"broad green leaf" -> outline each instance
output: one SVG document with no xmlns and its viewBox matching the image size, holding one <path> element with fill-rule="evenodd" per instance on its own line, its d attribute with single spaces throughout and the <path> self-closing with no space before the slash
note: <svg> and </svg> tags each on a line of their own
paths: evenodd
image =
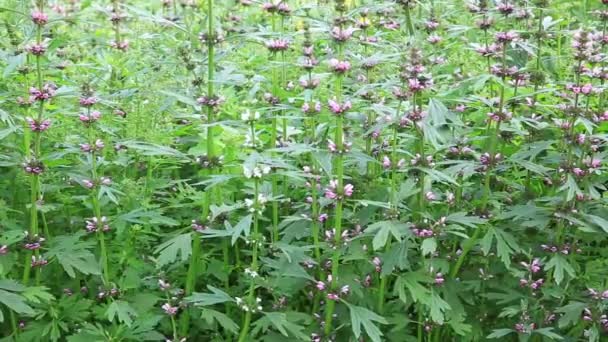
<svg viewBox="0 0 608 342">
<path fill-rule="evenodd" d="M 120 300 L 114 300 L 109 306 L 106 312 L 106 316 L 111 323 L 117 317 L 119 322 L 125 324 L 130 327 L 133 322 L 133 318 L 137 317 L 137 312 L 130 306 L 128 302 Z"/>
<path fill-rule="evenodd" d="M 220 326 L 224 329 L 233 333 L 234 334 L 238 334 L 239 330 L 239 326 L 229 317 L 223 313 L 210 309 L 204 308 L 201 312 L 201 318 L 206 320 L 207 324 L 211 324 L 216 320 Z"/>
<path fill-rule="evenodd" d="M 458 212 L 448 215 L 446 218 L 446 222 L 454 223 L 462 225 L 473 228 L 477 228 L 477 225 L 483 224 L 488 221 L 477 216 L 468 216 L 466 212 Z"/>
<path fill-rule="evenodd" d="M 436 291 L 432 291 L 431 297 L 427 298 L 428 302 L 427 304 L 430 308 L 430 315 L 434 322 L 441 324 L 443 324 L 445 318 L 444 313 L 451 309 L 450 305 L 440 297 L 440 296 Z"/>
<path fill-rule="evenodd" d="M 228 302 L 233 302 L 234 300 L 232 297 L 223 291 L 210 285 L 206 286 L 212 293 L 201 293 L 195 292 L 190 296 L 186 298 L 186 301 L 192 303 L 196 306 L 208 306 L 221 303 Z"/>
<path fill-rule="evenodd" d="M 49 258 L 55 258 L 65 271 L 72 279 L 76 277 L 75 270 L 85 275 L 101 275 L 100 266 L 96 259 L 94 254 L 89 250 L 95 246 L 95 241 L 81 241 L 80 239 L 85 233 L 76 233 L 78 234 L 59 236 L 53 239 L 51 247 L 47 254 Z"/>
<path fill-rule="evenodd" d="M 0 303 L 3 304 L 18 314 L 29 315 L 34 315 L 34 310 L 25 302 L 25 298 L 17 294 L 13 293 L 0 289 Z"/>
<path fill-rule="evenodd" d="M 252 335 L 256 335 L 260 332 L 266 332 L 271 326 L 273 327 L 289 340 L 297 339 L 298 340 L 307 341 L 311 338 L 303 332 L 304 327 L 289 321 L 286 313 L 278 312 L 265 312 L 263 317 L 254 323 L 254 328 L 252 331 Z"/>
<path fill-rule="evenodd" d="M 558 285 L 563 281 L 564 277 L 564 273 L 566 273 L 571 277 L 575 277 L 576 274 L 575 271 L 569 263 L 563 256 L 559 254 L 555 254 L 549 261 L 545 266 L 545 270 L 554 269 L 553 274 L 555 280 Z"/>
<path fill-rule="evenodd" d="M 158 255 L 157 263 L 159 267 L 160 267 L 176 262 L 178 259 L 178 253 L 180 256 L 180 260 L 183 262 L 187 261 L 192 251 L 192 237 L 190 233 L 181 234 L 164 243 L 160 245 L 155 249 L 154 253 Z"/>
<path fill-rule="evenodd" d="M 539 334 L 555 340 L 562 340 L 563 338 L 562 336 L 558 334 L 553 332 L 553 328 L 549 327 L 545 327 L 547 328 L 542 328 L 533 330 L 534 335 L 535 334 Z"/>
<path fill-rule="evenodd" d="M 512 334 L 510 333 L 514 333 L 517 331 L 510 329 L 495 329 L 491 334 L 486 337 L 487 338 L 491 339 L 502 338 L 507 335 Z"/>
<path fill-rule="evenodd" d="M 363 307 L 353 305 L 345 302 L 350 311 L 351 323 L 352 330 L 356 338 L 361 337 L 361 325 L 372 341 L 377 342 L 382 341 L 382 337 L 383 335 L 381 331 L 375 323 L 382 324 L 388 324 L 388 322 L 381 316 Z"/>
<path fill-rule="evenodd" d="M 437 248 L 437 242 L 435 238 L 427 238 L 425 239 L 424 239 L 421 245 L 422 256 L 423 255 L 424 256 L 434 254 Z"/>
</svg>

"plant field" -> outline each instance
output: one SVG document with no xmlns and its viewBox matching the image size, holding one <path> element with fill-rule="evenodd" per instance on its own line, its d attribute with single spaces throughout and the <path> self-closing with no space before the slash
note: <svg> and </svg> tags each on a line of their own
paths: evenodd
<svg viewBox="0 0 608 342">
<path fill-rule="evenodd" d="M 608 341 L 608 83 L 608 0 L 0 0 L 0 341 L 44 341 L 359 342 L 528 341 Z"/>
</svg>

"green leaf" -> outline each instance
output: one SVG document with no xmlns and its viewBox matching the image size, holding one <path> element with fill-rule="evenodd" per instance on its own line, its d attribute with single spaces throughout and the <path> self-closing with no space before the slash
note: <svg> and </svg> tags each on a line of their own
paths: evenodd
<svg viewBox="0 0 608 342">
<path fill-rule="evenodd" d="M 421 245 L 422 256 L 423 255 L 424 256 L 432 254 L 436 251 L 437 247 L 437 242 L 435 238 L 426 238 L 428 239 L 424 239 Z"/>
<path fill-rule="evenodd" d="M 566 200 L 566 201 L 570 201 L 574 199 L 575 195 L 580 194 L 582 193 L 576 182 L 575 178 L 570 174 L 569 175 L 568 173 L 567 180 L 564 185 L 559 188 L 559 191 L 567 191 Z"/>
<path fill-rule="evenodd" d="M 467 212 L 457 212 L 450 215 L 446 217 L 446 222 L 454 223 L 473 228 L 477 228 L 477 225 L 483 224 L 488 221 L 477 216 L 467 216 Z"/>
<path fill-rule="evenodd" d="M 575 277 L 575 271 L 565 258 L 559 254 L 555 254 L 549 261 L 545 266 L 545 270 L 555 269 L 553 274 L 555 280 L 558 285 L 563 281 L 564 277 L 564 272 L 568 273 L 569 277 Z"/>
<path fill-rule="evenodd" d="M 601 228 L 607 233 L 608 233 L 608 220 L 605 219 L 599 216 L 588 214 L 586 214 L 585 217 L 595 224 Z"/>
<path fill-rule="evenodd" d="M 94 255 L 90 250 L 96 243 L 92 241 L 81 241 L 80 239 L 85 233 L 76 233 L 78 234 L 59 236 L 53 239 L 53 243 L 48 252 L 48 258 L 55 258 L 71 278 L 76 278 L 75 270 L 85 275 L 101 275 L 100 267 Z"/>
<path fill-rule="evenodd" d="M 516 332 L 515 330 L 509 329 L 496 329 L 489 335 L 486 338 L 492 339 L 497 338 L 501 338 L 509 334 Z"/>
<path fill-rule="evenodd" d="M 361 327 L 362 325 L 365 331 L 372 341 L 376 342 L 380 342 L 383 335 L 381 331 L 374 322 L 381 324 L 388 324 L 385 318 L 363 307 L 352 305 L 346 302 L 345 303 L 350 310 L 351 326 L 356 339 L 361 336 Z"/>
<path fill-rule="evenodd" d="M 143 155 L 148 156 L 163 156 L 174 157 L 183 159 L 187 159 L 186 155 L 179 151 L 169 147 L 146 142 L 136 141 L 125 141 L 121 143 L 128 148 L 133 150 L 138 151 Z"/>
<path fill-rule="evenodd" d="M 46 287 L 40 286 L 36 286 L 34 287 L 29 287 L 24 290 L 21 294 L 28 302 L 39 304 L 45 302 L 49 302 L 55 299 L 55 297 L 47 291 L 50 290 Z"/>
<path fill-rule="evenodd" d="M 427 298 L 430 294 L 430 290 L 420 283 L 423 283 L 425 279 L 421 273 L 409 273 L 399 277 L 395 286 L 395 287 L 399 288 L 404 286 L 409 292 L 414 302 L 421 302 Z M 402 301 L 405 303 L 407 303 L 404 296 L 400 296 Z"/>
<path fill-rule="evenodd" d="M 128 302 L 119 300 L 114 300 L 109 306 L 106 312 L 106 316 L 111 323 L 117 317 L 119 322 L 128 325 L 126 326 L 131 326 L 134 317 L 137 317 L 137 312 L 130 306 Z"/>
<path fill-rule="evenodd" d="M 310 340 L 310 337 L 303 333 L 304 327 L 289 321 L 286 313 L 278 312 L 265 312 L 263 317 L 258 320 L 254 323 L 254 328 L 252 331 L 252 335 L 257 335 L 261 331 L 265 332 L 272 326 L 278 330 L 282 335 L 288 338 L 295 338 L 304 341 Z"/>
<path fill-rule="evenodd" d="M 562 340 L 563 338 L 562 336 L 553 332 L 553 328 L 549 327 L 545 327 L 547 328 L 542 328 L 533 330 L 534 335 L 535 334 L 539 334 L 548 337 L 552 339 L 558 340 Z"/>
<path fill-rule="evenodd" d="M 208 324 L 212 324 L 216 320 L 220 326 L 224 329 L 233 333 L 234 334 L 238 334 L 239 330 L 239 326 L 229 317 L 221 312 L 210 309 L 202 309 L 201 318 L 205 319 Z"/>
<path fill-rule="evenodd" d="M 223 291 L 210 285 L 206 286 L 212 293 L 201 293 L 195 292 L 190 297 L 186 297 L 186 301 L 192 303 L 196 306 L 208 306 L 221 303 L 228 302 L 233 302 L 234 300 L 232 297 Z"/>
<path fill-rule="evenodd" d="M 160 267 L 176 262 L 178 258 L 178 253 L 181 257 L 181 261 L 183 262 L 187 261 L 192 251 L 192 238 L 190 233 L 185 234 L 181 234 L 166 242 L 160 245 L 155 249 L 154 253 L 158 255 L 157 263 L 159 267 Z"/>
<path fill-rule="evenodd" d="M 556 309 L 555 312 L 559 313 L 563 313 L 558 322 L 559 328 L 564 328 L 571 325 L 577 324 L 580 320 L 581 314 L 588 304 L 580 302 L 571 301 L 566 305 Z"/>
<path fill-rule="evenodd" d="M 407 230 L 408 225 L 395 221 L 380 221 L 370 225 L 365 229 L 366 233 L 372 233 L 376 232 L 373 239 L 373 246 L 374 250 L 379 250 L 383 248 L 386 244 L 389 237 L 389 233 L 393 235 L 397 241 L 401 241 L 403 235 Z"/>
<path fill-rule="evenodd" d="M 433 321 L 443 325 L 444 319 L 444 313 L 451 309 L 450 305 L 445 301 L 441 298 L 437 292 L 433 291 L 431 296 L 428 300 L 428 305 L 430 308 L 430 314 Z"/>
<path fill-rule="evenodd" d="M 25 298 L 17 294 L 13 293 L 0 289 L 0 303 L 3 304 L 18 314 L 29 315 L 34 315 L 35 313 L 33 309 L 25 302 Z"/>
<path fill-rule="evenodd" d="M 241 235 L 245 237 L 249 236 L 251 227 L 252 221 L 253 216 L 250 214 L 241 219 L 234 227 L 230 227 L 232 231 L 232 236 L 231 243 L 233 246 Z M 226 220 L 226 224 L 229 225 L 229 224 Z"/>
</svg>

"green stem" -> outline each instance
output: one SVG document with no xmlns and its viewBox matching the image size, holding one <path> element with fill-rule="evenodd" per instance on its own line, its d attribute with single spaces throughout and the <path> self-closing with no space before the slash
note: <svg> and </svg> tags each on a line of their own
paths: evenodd
<svg viewBox="0 0 608 342">
<path fill-rule="evenodd" d="M 260 209 L 259 196 L 259 179 L 255 177 L 254 186 L 254 206 L 253 229 L 253 234 L 254 238 L 252 242 L 253 248 L 252 254 L 251 269 L 252 272 L 257 272 L 258 268 L 258 250 L 261 236 L 259 234 L 259 213 Z M 243 342 L 249 338 L 248 334 L 252 315 L 252 310 L 257 310 L 255 300 L 255 279 L 252 275 L 248 295 L 246 303 L 249 307 L 245 314 L 245 316 L 238 342 Z"/>
<path fill-rule="evenodd" d="M 207 0 L 207 27 L 209 38 L 207 44 L 207 96 L 211 99 L 214 95 L 214 83 L 215 61 L 214 38 L 215 34 L 214 25 L 213 0 Z M 198 267 L 201 251 L 201 240 L 200 235 L 196 232 L 192 232 L 192 252 L 188 269 L 185 288 L 185 295 L 188 296 L 195 290 L 199 267 Z M 215 154 L 215 144 L 214 140 L 215 136 L 214 128 L 213 124 L 214 120 L 213 106 L 207 106 L 207 123 L 206 152 L 208 160 L 212 161 Z M 202 211 L 202 221 L 206 222 L 212 200 L 212 196 L 211 191 L 206 191 Z M 186 335 L 189 329 L 190 321 L 190 316 L 188 311 L 184 311 L 180 320 L 180 331 L 182 335 Z M 228 256 L 224 253 L 224 262 L 226 266 L 229 263 Z M 225 240 L 222 244 L 224 251 L 228 251 L 225 247 Z"/>
<path fill-rule="evenodd" d="M 331 271 L 332 279 L 330 286 L 332 292 L 338 288 L 339 268 L 339 262 L 341 251 L 342 220 L 343 208 L 343 198 L 340 197 L 336 202 L 335 210 L 334 233 L 334 242 L 335 248 L 332 257 Z M 344 170 L 343 159 L 344 143 L 343 138 L 344 134 L 343 119 L 343 113 L 336 116 L 335 144 L 338 151 L 335 157 L 335 162 L 334 166 L 336 171 L 337 181 L 337 192 L 343 197 L 344 182 Z M 335 304 L 335 300 L 327 300 L 326 314 L 325 319 L 325 335 L 329 336 L 332 330 L 332 323 Z M 336 90 L 336 100 L 341 103 L 342 93 L 342 76 L 337 76 L 335 85 Z M 341 61 L 343 57 L 343 49 L 342 45 L 338 45 L 338 54 Z"/>
</svg>

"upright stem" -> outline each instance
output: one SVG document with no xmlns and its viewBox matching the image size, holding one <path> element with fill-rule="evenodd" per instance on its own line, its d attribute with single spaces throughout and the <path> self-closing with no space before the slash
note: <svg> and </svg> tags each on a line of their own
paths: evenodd
<svg viewBox="0 0 608 342">
<path fill-rule="evenodd" d="M 253 229 L 253 238 L 252 245 L 253 245 L 251 266 L 250 269 L 253 274 L 257 274 L 258 266 L 258 251 L 261 238 L 259 234 L 259 213 L 260 209 L 259 196 L 259 178 L 254 178 L 254 206 Z M 248 294 L 248 298 L 245 305 L 247 305 L 248 309 L 245 314 L 244 320 L 238 342 L 243 342 L 250 338 L 248 335 L 252 316 L 252 310 L 257 310 L 257 307 L 255 291 L 255 278 L 252 274 Z"/>
<path fill-rule="evenodd" d="M 330 286 L 332 292 L 338 288 L 339 268 L 339 262 L 341 251 L 342 220 L 343 208 L 343 197 L 342 193 L 344 188 L 344 168 L 343 161 L 344 143 L 343 139 L 344 135 L 344 119 L 343 114 L 337 114 L 336 119 L 335 142 L 338 153 L 335 155 L 334 164 L 337 180 L 337 188 L 340 195 L 335 204 L 334 239 L 335 248 L 331 260 L 331 270 L 332 278 Z M 335 300 L 327 300 L 325 322 L 325 335 L 329 336 L 332 330 L 332 323 L 335 304 Z M 342 103 L 342 76 L 338 74 L 335 84 L 335 92 L 338 103 Z M 338 51 L 339 59 L 343 60 L 343 46 L 338 44 Z"/>
<path fill-rule="evenodd" d="M 30 223 L 29 234 L 33 237 L 39 234 L 38 209 L 38 203 L 41 193 L 40 176 L 37 174 L 32 174 L 30 180 Z M 25 142 L 29 145 L 25 146 L 25 150 L 26 156 L 31 156 L 31 160 L 38 162 L 41 156 L 41 132 L 35 132 L 33 146 L 30 146 L 29 135 L 29 131 L 26 135 Z M 23 282 L 26 286 L 30 279 L 32 256 L 39 258 L 41 252 L 37 249 L 32 252 L 26 253 L 26 257 L 24 264 Z M 43 79 L 41 63 L 41 55 L 37 54 L 35 57 L 36 71 L 36 83 L 41 92 L 43 87 Z M 44 101 L 40 100 L 38 103 L 38 107 L 36 120 L 40 123 L 44 116 Z M 36 44 L 42 44 L 42 25 L 36 25 Z M 44 1 L 36 1 L 38 11 L 43 12 L 44 8 Z M 40 274 L 39 269 L 36 275 L 36 283 L 39 284 Z M 33 149 L 33 153 L 29 151 Z"/>
<path fill-rule="evenodd" d="M 208 66 L 207 73 L 207 96 L 212 99 L 214 95 L 215 49 L 214 51 L 215 38 L 213 4 L 213 0 L 207 0 L 207 31 L 209 38 L 207 42 L 207 62 Z M 192 233 L 192 249 L 185 287 L 185 295 L 187 296 L 194 292 L 196 285 L 196 280 L 199 269 L 199 262 L 201 251 L 201 236 L 196 231 Z M 213 106 L 207 106 L 207 138 L 206 136 L 207 149 L 206 153 L 209 161 L 213 161 L 215 156 L 214 131 L 214 110 Z M 201 215 L 203 223 L 207 219 L 212 199 L 212 193 L 208 190 L 205 194 L 204 202 Z M 183 312 L 180 322 L 180 331 L 182 335 L 186 335 L 189 329 L 190 318 L 188 310 Z M 228 264 L 227 256 L 228 247 L 226 241 L 222 241 L 222 246 L 224 253 L 224 264 Z"/>
</svg>

